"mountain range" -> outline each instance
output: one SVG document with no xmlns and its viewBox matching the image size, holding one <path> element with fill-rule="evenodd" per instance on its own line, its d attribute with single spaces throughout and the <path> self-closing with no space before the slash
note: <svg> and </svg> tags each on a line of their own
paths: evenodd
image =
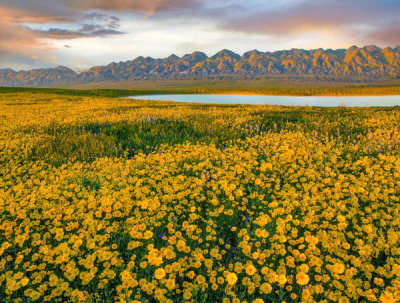
<svg viewBox="0 0 400 303">
<path fill-rule="evenodd" d="M 15 71 L 11 69 L 0 69 L 0 86 L 46 86 L 67 83 L 88 83 L 167 79 L 200 79 L 232 77 L 243 79 L 277 76 L 321 76 L 340 77 L 350 81 L 358 77 L 379 79 L 383 77 L 396 79 L 400 79 L 400 46 L 383 48 L 383 49 L 373 45 L 360 48 L 355 46 L 345 49 L 329 50 L 319 49 L 310 50 L 296 49 L 268 52 L 263 52 L 252 50 L 241 55 L 225 49 L 209 57 L 200 51 L 180 57 L 172 55 L 164 59 L 156 59 L 149 57 L 139 57 L 134 60 L 93 67 L 86 71 L 78 73 L 67 67 L 61 66 L 48 69 L 36 69 L 25 71 Z"/>
</svg>

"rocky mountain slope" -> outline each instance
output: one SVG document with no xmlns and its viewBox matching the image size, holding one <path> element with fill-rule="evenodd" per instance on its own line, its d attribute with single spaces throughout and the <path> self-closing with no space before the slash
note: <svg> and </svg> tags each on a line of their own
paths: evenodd
<svg viewBox="0 0 400 303">
<path fill-rule="evenodd" d="M 400 78 L 400 46 L 382 49 L 376 46 L 368 46 L 360 48 L 354 46 L 347 49 L 329 50 L 318 49 L 312 50 L 295 49 L 272 52 L 262 52 L 255 50 L 247 52 L 241 56 L 229 50 L 223 50 L 210 57 L 200 51 L 180 57 L 172 55 L 164 59 L 156 59 L 149 57 L 139 57 L 131 61 L 110 64 L 106 66 L 97 66 L 79 74 L 68 68 L 60 66 L 53 69 L 43 69 L 17 72 L 10 69 L 0 70 L 0 86 L 44 86 L 54 83 L 62 83 L 74 81 L 81 83 L 86 83 L 110 81 L 124 81 L 146 79 L 193 79 L 232 76 L 239 78 L 249 79 L 255 76 L 262 77 L 286 75 L 291 76 L 321 76 L 344 77 L 350 81 L 356 77 L 377 78 L 383 77 Z"/>
</svg>

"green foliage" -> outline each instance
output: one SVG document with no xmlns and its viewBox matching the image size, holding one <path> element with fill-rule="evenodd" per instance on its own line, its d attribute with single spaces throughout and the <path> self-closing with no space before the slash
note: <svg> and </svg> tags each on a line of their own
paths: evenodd
<svg viewBox="0 0 400 303">
<path fill-rule="evenodd" d="M 90 162 L 103 157 L 126 157 L 130 158 L 139 153 L 149 154 L 155 152 L 162 152 L 163 145 L 172 146 L 187 143 L 213 144 L 220 148 L 225 148 L 238 140 L 266 133 L 281 133 L 299 131 L 310 134 L 315 134 L 315 139 L 328 141 L 333 140 L 339 140 L 344 144 L 348 144 L 372 131 L 374 127 L 364 122 L 376 116 L 386 116 L 399 110 L 395 108 L 371 108 L 367 109 L 353 108 L 282 107 L 266 107 L 260 106 L 188 104 L 153 102 L 143 101 L 139 106 L 150 113 L 161 110 L 172 112 L 188 112 L 182 118 L 170 117 L 161 118 L 156 115 L 148 114 L 138 120 L 122 120 L 114 122 L 81 122 L 74 125 L 63 125 L 52 123 L 41 130 L 43 137 L 32 148 L 30 158 L 34 160 L 43 160 L 50 164 L 58 166 L 73 161 L 85 161 Z M 110 113 L 121 115 L 132 113 L 132 107 L 124 107 L 120 106 L 116 109 L 110 109 Z M 39 131 L 35 128 L 24 128 L 28 135 Z M 218 117 L 223 123 L 216 123 L 212 112 L 218 112 Z M 232 121 L 232 116 L 236 117 L 236 121 Z"/>
<path fill-rule="evenodd" d="M 284 82 L 273 85 L 265 85 L 261 87 L 258 85 L 253 88 L 246 88 L 246 83 L 240 82 L 239 86 L 235 86 L 235 83 L 227 83 L 221 82 L 220 87 L 205 83 L 203 88 L 193 87 L 183 88 L 178 81 L 170 88 L 155 89 L 157 82 L 152 86 L 155 88 L 147 89 L 68 89 L 44 88 L 16 88 L 0 87 L 0 94 L 14 94 L 18 93 L 35 94 L 54 94 L 62 96 L 103 97 L 111 97 L 111 98 L 143 95 L 166 94 L 254 94 L 273 95 L 296 96 L 348 96 L 357 95 L 361 96 L 376 95 L 400 95 L 400 86 L 396 85 L 383 85 L 371 84 L 353 85 L 344 83 L 338 86 L 333 83 L 327 83 L 317 86 L 288 84 Z M 159 86 L 163 87 L 161 82 Z M 197 83 L 194 80 L 193 84 Z"/>
</svg>

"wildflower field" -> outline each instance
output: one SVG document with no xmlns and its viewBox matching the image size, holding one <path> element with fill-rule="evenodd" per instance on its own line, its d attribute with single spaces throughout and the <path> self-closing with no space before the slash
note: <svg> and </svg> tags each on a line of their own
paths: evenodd
<svg viewBox="0 0 400 303">
<path fill-rule="evenodd" d="M 14 92 L 0 94 L 0 302 L 319 302 L 398 302 L 400 298 L 400 108 L 324 108 L 189 104 L 133 100 L 116 98 L 64 95 L 42 92 Z"/>
</svg>

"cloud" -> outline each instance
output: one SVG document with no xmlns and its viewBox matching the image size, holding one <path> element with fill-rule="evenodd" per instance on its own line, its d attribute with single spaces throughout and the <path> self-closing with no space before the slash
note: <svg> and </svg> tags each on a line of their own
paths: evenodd
<svg viewBox="0 0 400 303">
<path fill-rule="evenodd" d="M 48 64 L 48 58 L 45 54 L 53 48 L 49 44 L 37 39 L 38 35 L 31 30 L 17 23 L 13 23 L 12 20 L 19 19 L 26 21 L 46 22 L 46 16 L 32 16 L 28 17 L 19 15 L 19 12 L 13 10 L 0 8 L 0 57 L 2 64 L 11 62 L 16 63 L 15 65 L 22 68 L 26 66 L 36 66 Z"/>
<path fill-rule="evenodd" d="M 219 48 L 251 42 L 257 47 L 256 42 L 262 41 L 267 48 L 270 41 L 273 49 L 286 45 L 292 45 L 298 40 L 300 47 L 320 44 L 336 46 L 338 45 L 365 44 L 397 45 L 400 38 L 400 23 L 397 19 L 400 14 L 400 0 L 277 0 L 273 1 L 257 0 L 71 0 L 0 0 L 0 62 L 10 61 L 13 56 L 22 62 L 50 62 L 48 58 L 55 52 L 66 52 L 64 59 L 71 55 L 78 46 L 71 41 L 66 42 L 62 39 L 74 39 L 86 44 L 88 49 L 97 47 L 96 51 L 100 54 L 103 49 L 100 45 L 105 45 L 102 40 L 84 38 L 109 37 L 113 42 L 120 41 L 120 50 L 115 55 L 120 55 L 130 47 L 130 54 L 136 50 L 138 43 L 143 43 L 148 36 L 157 32 L 164 33 L 161 38 L 179 44 L 200 40 L 206 52 L 214 33 L 230 39 L 218 40 Z M 126 33 L 136 33 L 125 40 L 117 38 Z M 196 32 L 200 27 L 199 34 L 195 38 L 190 32 Z M 66 44 L 73 46 L 72 50 L 67 51 Z M 161 27 L 171 27 L 170 32 Z M 171 53 L 178 50 L 171 48 Z M 21 60 L 22 56 L 28 59 Z"/>
<path fill-rule="evenodd" d="M 34 14 L 37 13 L 42 15 L 71 19 L 71 17 L 82 12 L 93 10 L 114 11 L 142 11 L 148 13 L 177 9 L 188 6 L 199 1 L 201 0 L 55 0 L 51 1 L 45 0 L 2 0 L 1 6 L 22 11 L 26 11 Z"/>
<path fill-rule="evenodd" d="M 49 66 L 54 63 L 54 56 L 50 54 L 54 49 L 50 39 L 66 39 L 90 37 L 103 37 L 113 35 L 120 35 L 124 33 L 119 31 L 120 23 L 120 19 L 116 16 L 111 16 L 107 14 L 98 12 L 80 12 L 64 5 L 62 0 L 53 2 L 37 0 L 24 1 L 16 0 L 11 1 L 5 0 L 0 5 L 0 52 L 1 68 L 5 63 L 19 67 L 44 65 Z M 53 27 L 45 29 L 41 28 L 47 25 L 52 23 Z M 54 24 L 59 24 L 60 26 L 54 27 Z M 38 28 L 32 29 L 35 24 Z M 78 29 L 70 29 L 75 26 Z"/>
<path fill-rule="evenodd" d="M 77 12 L 61 3 L 62 1 L 33 0 L 25 1 L 27 0 L 2 0 L 0 4 L 0 12 L 7 12 L 10 14 L 4 18 L 9 22 L 18 23 L 24 22 L 39 23 L 46 23 L 50 22 L 55 23 L 66 23 L 71 21 L 77 16 Z"/>
<path fill-rule="evenodd" d="M 36 30 L 37 33 L 42 34 L 45 38 L 60 39 L 70 39 L 88 37 L 103 37 L 113 35 L 121 35 L 125 33 L 120 31 L 119 32 L 120 24 L 120 19 L 116 16 L 111 16 L 106 14 L 95 12 L 91 12 L 83 15 L 81 24 L 79 29 L 51 28 L 44 30 Z"/>
<path fill-rule="evenodd" d="M 5 52 L 13 51 L 17 54 L 36 52 L 42 50 L 49 50 L 49 44 L 41 41 L 42 38 L 59 39 L 65 39 L 91 37 L 101 37 L 113 35 L 120 35 L 124 33 L 118 30 L 120 27 L 120 21 L 118 17 L 105 12 L 110 11 L 141 11 L 148 15 L 152 14 L 159 11 L 164 11 L 184 7 L 199 0 L 148 0 L 144 1 L 140 0 L 55 0 L 51 1 L 45 0 L 2 0 L 0 4 L 0 50 L 4 56 Z M 52 24 L 56 23 L 65 26 L 37 29 L 33 30 L 25 26 L 26 23 L 33 24 Z M 71 29 L 71 25 L 80 25 L 79 29 Z M 89 21 L 82 24 L 82 20 Z M 91 10 L 99 10 L 103 12 L 93 11 Z"/>
<path fill-rule="evenodd" d="M 389 23 L 373 29 L 368 32 L 364 35 L 364 39 L 368 41 L 369 41 L 370 44 L 378 43 L 382 44 L 386 46 L 388 45 L 395 46 L 400 45 L 400 22 L 392 22 L 394 23 Z"/>
<path fill-rule="evenodd" d="M 82 29 L 78 30 L 70 30 L 55 28 L 50 28 L 49 30 L 45 31 L 37 31 L 42 34 L 43 34 L 43 36 L 47 38 L 58 39 L 70 39 L 88 37 L 103 37 L 113 35 L 120 35 L 125 33 L 118 31 L 110 29 L 104 29 L 94 30 L 90 31 Z"/>
<path fill-rule="evenodd" d="M 98 9 L 106 11 L 143 11 L 149 14 L 161 11 L 171 10 L 179 8 L 185 7 L 194 3 L 198 2 L 198 0 L 133 0 L 71 0 L 67 1 L 70 8 L 82 10 L 87 10 Z"/>
<path fill-rule="evenodd" d="M 293 1 L 272 9 L 267 6 L 247 10 L 243 8 L 230 12 L 228 17 L 221 17 L 218 23 L 220 28 L 227 30 L 261 34 L 276 38 L 289 40 L 296 36 L 304 34 L 315 33 L 334 35 L 347 35 L 354 38 L 360 39 L 368 37 L 367 33 L 373 29 L 377 36 L 380 35 L 379 42 L 386 43 L 392 43 L 396 38 L 390 35 L 398 33 L 393 29 L 396 25 L 400 11 L 400 1 L 396 0 L 305 0 L 301 1 Z"/>
</svg>

